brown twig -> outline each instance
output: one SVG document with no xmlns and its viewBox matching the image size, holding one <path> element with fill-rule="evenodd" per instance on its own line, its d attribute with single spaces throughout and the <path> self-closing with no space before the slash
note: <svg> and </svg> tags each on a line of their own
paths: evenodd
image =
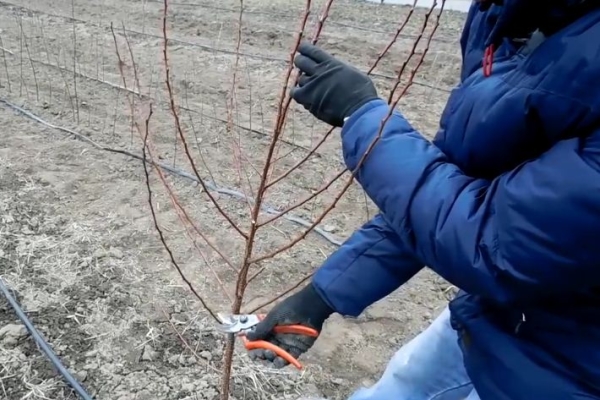
<svg viewBox="0 0 600 400">
<path fill-rule="evenodd" d="M 22 95 L 23 87 L 24 85 L 26 93 L 28 98 L 29 96 L 28 88 L 24 81 L 23 72 L 23 37 L 24 33 L 23 32 L 22 19 L 21 15 L 17 20 L 19 27 L 19 33 L 20 31 L 19 40 L 20 45 L 19 52 L 19 65 L 20 77 L 19 94 L 20 98 Z"/>
<path fill-rule="evenodd" d="M 134 86 L 133 90 L 141 91 L 141 88 L 138 75 L 137 63 L 134 56 L 133 51 L 126 33 L 125 26 L 124 22 L 122 22 L 123 35 L 125 39 L 128 49 L 132 66 L 134 77 Z M 131 114 L 130 141 L 133 147 L 133 137 L 135 121 L 135 117 L 133 111 Z M 135 97 L 131 97 L 131 110 L 135 109 Z M 111 30 L 114 36 L 114 31 L 112 31 L 113 28 L 111 23 Z"/>
<path fill-rule="evenodd" d="M 330 10 L 332 6 L 334 0 L 328 0 L 325 4 L 322 12 L 319 17 L 311 42 L 313 45 L 317 43 L 319 39 L 325 23 L 328 19 Z"/>
<path fill-rule="evenodd" d="M 123 87 L 127 88 L 127 83 L 125 74 L 124 69 L 124 63 L 120 54 L 119 46 L 118 44 L 116 35 L 112 22 L 111 23 L 110 28 L 112 35 L 115 47 L 115 50 L 118 61 L 118 67 L 123 84 Z"/>
<path fill-rule="evenodd" d="M 197 252 L 209 268 L 222 291 L 229 300 L 233 303 L 233 298 L 227 289 L 224 283 L 214 269 L 210 267 L 210 263 L 196 241 L 192 236 L 189 228 L 191 227 L 193 231 L 201 237 L 204 241 L 208 243 L 211 248 L 220 255 L 230 267 L 236 272 L 238 272 L 233 265 L 207 237 L 202 233 L 192 221 L 187 212 L 181 205 L 169 186 L 168 190 L 170 199 L 181 223 L 184 225 L 186 234 Z M 164 176 L 160 176 L 162 182 L 165 186 L 169 184 L 164 180 Z"/>
<path fill-rule="evenodd" d="M 162 170 L 157 163 L 151 163 L 157 173 L 162 183 L 166 190 L 170 200 L 177 214 L 180 221 L 186 229 L 186 232 L 192 244 L 206 264 L 212 273 L 223 292 L 232 302 L 233 300 L 224 284 L 214 269 L 210 267 L 210 264 L 193 238 L 189 233 L 188 228 L 189 227 L 220 257 L 233 271 L 235 273 L 239 273 L 232 262 L 198 227 L 193 221 L 185 208 L 184 208 L 175 194 L 171 186 L 166 179 Z M 148 154 L 153 154 L 150 150 Z"/>
<path fill-rule="evenodd" d="M 170 326 L 186 349 L 188 349 L 197 361 L 202 363 L 202 364 L 216 372 L 218 372 L 217 368 L 213 366 L 206 360 L 200 357 L 196 351 L 191 347 L 187 341 L 175 326 L 171 320 L 170 315 L 162 307 L 161 310 Z"/>
<path fill-rule="evenodd" d="M 137 64 L 135 60 L 134 54 L 128 37 L 124 23 L 122 21 L 122 26 L 123 34 L 128 50 L 130 57 L 132 65 L 133 72 L 135 85 L 133 89 L 135 91 L 141 91 L 141 87 L 139 78 L 138 73 Z M 112 32 L 114 36 L 114 29 Z M 112 24 L 111 29 L 112 31 Z"/>
<path fill-rule="evenodd" d="M 386 46 L 380 53 L 377 58 L 368 71 L 368 74 L 371 74 L 380 62 L 387 54 L 391 48 L 397 41 L 403 31 L 410 20 L 415 10 L 418 0 L 414 0 L 412 6 L 402 23 L 400 23 L 391 40 Z M 415 41 L 417 44 L 421 37 L 418 36 Z"/>
<path fill-rule="evenodd" d="M 236 42 L 234 63 L 232 75 L 232 83 L 228 101 L 227 114 L 227 132 L 231 135 L 233 156 L 235 165 L 238 173 L 238 179 L 237 186 L 241 185 L 242 176 L 241 167 L 241 153 L 240 144 L 235 142 L 235 136 L 233 132 L 233 114 L 236 104 L 236 95 L 237 85 L 240 54 L 239 55 L 242 39 L 242 30 L 244 7 L 243 0 L 240 0 L 240 9 L 238 15 L 238 20 L 236 36 Z"/>
<path fill-rule="evenodd" d="M 65 94 L 71 106 L 72 112 L 75 113 L 75 106 L 71 95 L 67 78 L 64 73 L 64 69 L 60 67 L 60 50 L 58 54 L 54 54 L 56 61 L 56 65 L 59 70 L 59 73 L 62 79 L 64 84 Z M 50 54 L 43 25 L 43 21 L 40 20 L 40 30 L 43 40 L 48 60 L 49 58 L 48 54 Z"/>
<path fill-rule="evenodd" d="M 265 220 L 259 223 L 259 228 L 269 224 L 282 217 L 288 213 L 302 206 L 330 188 L 333 184 L 347 172 L 347 168 L 335 174 L 336 175 L 329 180 L 316 191 L 305 197 L 305 198 L 286 208 L 280 213 Z M 256 260 L 253 262 L 257 262 Z"/>
<path fill-rule="evenodd" d="M 27 38 L 24 34 L 24 43 L 32 71 L 34 79 L 34 81 L 36 89 L 36 99 L 39 103 L 40 98 L 39 93 L 39 87 L 36 70 L 33 63 L 28 43 L 27 42 Z"/>
<path fill-rule="evenodd" d="M 290 293 L 299 287 L 313 277 L 314 273 L 315 272 L 311 272 L 311 273 L 307 275 L 297 282 L 292 286 L 280 293 L 276 296 L 261 304 L 252 309 L 253 310 L 244 311 L 244 313 L 254 313 L 273 303 L 283 297 Z"/>
<path fill-rule="evenodd" d="M 80 119 L 79 104 L 77 86 L 77 74 L 74 72 L 77 71 L 77 37 L 76 33 L 75 12 L 75 5 L 74 0 L 71 0 L 71 7 L 73 23 L 72 24 L 73 48 L 73 86 L 75 99 L 76 111 L 76 120 L 79 125 Z"/>
<path fill-rule="evenodd" d="M 232 262 L 221 252 L 217 246 L 200 231 L 187 212 L 187 210 L 182 206 L 170 185 L 166 179 L 162 170 L 156 163 L 151 162 L 168 194 L 170 200 L 177 214 L 180 221 L 186 229 L 186 232 L 194 247 L 205 261 L 226 296 L 231 299 L 231 297 L 226 287 L 214 269 L 210 268 L 210 264 L 195 241 L 189 233 L 188 227 L 190 227 L 207 243 L 209 247 L 214 250 L 235 273 L 237 271 Z M 111 30 L 115 47 L 115 52 L 117 56 L 119 69 L 124 87 L 127 88 L 127 84 L 123 68 L 124 64 L 120 54 L 119 48 L 114 30 L 111 24 Z M 152 159 L 152 151 L 137 122 L 133 122 L 138 131 L 142 140 L 146 142 L 146 148 Z M 134 115 L 134 104 L 133 99 L 129 99 L 130 111 L 133 121 Z M 134 73 L 137 81 L 137 67 L 132 57 Z M 183 275 L 183 271 L 179 270 L 180 275 Z M 183 276 L 184 280 L 187 281 L 187 277 Z"/>
<path fill-rule="evenodd" d="M 152 105 L 150 104 L 149 114 L 145 122 L 145 135 L 142 149 L 143 165 L 146 182 L 146 186 L 148 195 L 147 199 L 150 209 L 155 229 L 159 235 L 160 240 L 164 248 L 168 253 L 171 263 L 179 273 L 181 278 L 192 292 L 199 300 L 204 308 L 211 316 L 215 321 L 220 322 L 220 320 L 203 298 L 195 289 L 191 282 L 188 280 L 177 262 L 173 253 L 166 241 L 164 234 L 158 222 L 152 198 L 153 193 L 151 187 L 150 180 L 150 176 L 146 159 L 147 141 L 149 133 L 149 128 L 150 120 L 153 114 Z"/>
<path fill-rule="evenodd" d="M 7 79 L 7 84 L 9 93 L 12 93 L 10 78 L 7 61 L 6 58 L 6 54 L 7 50 L 4 49 L 4 45 L 1 35 L 0 37 L 0 46 L 2 49 L 2 53 L 4 65 L 5 70 Z"/>
<path fill-rule="evenodd" d="M 42 44 L 44 47 L 48 63 L 50 63 L 50 58 L 47 44 L 46 39 L 43 33 L 42 24 L 41 20 L 40 19 L 38 15 L 36 18 L 38 24 L 39 24 Z M 53 88 L 52 79 L 50 79 L 50 76 L 47 70 L 45 72 L 46 79 L 49 87 L 49 93 L 48 97 L 50 104 L 52 104 L 53 96 Z M 32 62 L 35 62 L 35 60 L 31 59 Z"/>
<path fill-rule="evenodd" d="M 173 91 L 171 84 L 170 72 L 168 56 L 168 42 L 167 27 L 168 5 L 168 0 L 164 0 L 163 21 L 163 27 L 162 25 L 164 42 L 163 49 L 163 58 L 165 70 L 165 83 L 167 87 L 171 112 L 175 122 L 175 126 L 180 139 L 183 144 L 185 153 L 192 169 L 200 184 L 203 190 L 219 212 L 227 221 L 243 238 L 248 239 L 249 235 L 242 231 L 222 208 L 211 193 L 199 173 L 192 156 L 179 119 Z"/>
<path fill-rule="evenodd" d="M 160 176 L 163 184 L 167 190 L 174 205 L 176 209 L 180 210 L 185 221 L 194 231 L 199 236 L 200 236 L 215 253 L 220 256 L 223 261 L 231 268 L 234 273 L 239 273 L 238 269 L 234 265 L 232 261 L 203 233 L 193 221 L 185 208 L 181 204 L 175 195 L 171 187 L 164 177 L 161 170 Z M 158 169 L 160 168 L 157 165 L 154 166 Z"/>
<path fill-rule="evenodd" d="M 290 79 L 294 70 L 294 58 L 302 40 L 307 22 L 310 14 L 311 0 L 308 0 L 304 15 L 301 20 L 301 24 L 293 52 L 290 53 L 284 84 L 280 94 L 280 100 L 278 104 L 276 122 L 272 140 L 273 148 L 269 153 L 273 153 L 274 147 L 282 133 L 289 106 L 291 102 L 291 98 L 288 94 L 288 90 Z M 273 154 L 269 154 L 268 157 L 269 165 Z M 297 83 L 298 75 L 294 81 L 294 85 Z M 271 165 L 265 172 L 267 176 Z"/>
<path fill-rule="evenodd" d="M 441 15 L 443 12 L 446 0 L 441 0 L 441 5 L 440 10 L 436 17 L 436 21 L 432 30 L 426 41 L 426 46 L 421 53 L 416 65 L 411 72 L 407 83 L 396 100 L 392 101 L 397 89 L 401 83 L 401 78 L 411 58 L 410 57 L 406 59 L 398 73 L 398 78 L 394 84 L 388 98 L 388 103 L 393 104 L 395 108 L 402 97 L 406 94 L 408 90 L 413 84 L 417 73 L 423 63 L 425 58 L 429 51 L 433 36 L 434 36 L 439 26 L 439 22 Z M 431 16 L 435 8 L 438 4 L 437 0 L 434 0 L 432 5 L 425 16 L 422 27 L 415 41 L 411 50 L 411 54 L 415 54 L 418 45 L 424 34 Z M 391 109 L 388 118 L 391 117 Z"/>
</svg>

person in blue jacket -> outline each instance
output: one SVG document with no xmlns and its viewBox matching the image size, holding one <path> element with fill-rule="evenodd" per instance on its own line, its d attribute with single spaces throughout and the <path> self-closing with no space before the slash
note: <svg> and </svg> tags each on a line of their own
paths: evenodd
<svg viewBox="0 0 600 400">
<path fill-rule="evenodd" d="M 461 290 L 445 311 L 423 332 L 398 351 L 375 386 L 357 390 L 350 400 L 421 400 L 600 400 L 600 7 L 599 0 L 485 0 L 472 3 L 461 38 L 462 68 L 460 85 L 453 90 L 441 118 L 439 131 L 432 143 L 415 130 L 399 110 L 395 110 L 362 166 L 358 163 L 376 137 L 390 106 L 380 98 L 368 76 L 309 43 L 303 43 L 294 62 L 302 74 L 291 96 L 322 121 L 342 128 L 341 136 L 344 159 L 349 170 L 357 170 L 356 179 L 381 212 L 358 230 L 318 269 L 310 285 L 276 305 L 249 338 L 270 340 L 297 356 L 309 349 L 315 340 L 304 336 L 274 334 L 271 329 L 278 324 L 303 323 L 321 330 L 326 319 L 333 313 L 357 317 L 366 307 L 390 294 L 426 266 Z M 253 354 L 281 366 L 285 363 L 267 351 Z"/>
</svg>

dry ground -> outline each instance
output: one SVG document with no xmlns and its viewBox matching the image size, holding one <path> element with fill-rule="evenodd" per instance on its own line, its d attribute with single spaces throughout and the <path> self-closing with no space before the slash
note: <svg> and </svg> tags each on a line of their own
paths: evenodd
<svg viewBox="0 0 600 400">
<path fill-rule="evenodd" d="M 216 399 L 223 337 L 214 332 L 212 321 L 169 263 L 150 218 L 143 168 L 139 160 L 95 148 L 82 137 L 104 146 L 140 154 L 140 138 L 131 124 L 127 92 L 117 87 L 122 85 L 111 27 L 112 22 L 129 88 L 143 92 L 145 100 L 135 104 L 136 114 L 143 121 L 151 97 L 155 111 L 151 121 L 152 140 L 163 162 L 188 171 L 166 102 L 161 33 L 162 2 L 137 0 L 69 1 L 12 0 L 0 3 L 0 98 L 28 110 L 49 123 L 82 133 L 80 139 L 30 118 L 2 102 L 0 110 L 0 275 L 16 294 L 29 316 L 69 367 L 97 399 Z M 237 1 L 204 2 L 179 0 L 171 5 L 169 21 L 171 72 L 184 126 L 201 173 L 223 186 L 248 193 L 256 186 L 260 161 L 266 150 L 289 51 L 303 0 L 246 0 L 241 49 L 246 55 L 239 60 L 239 87 L 231 117 L 234 132 L 227 132 L 227 104 L 235 56 L 214 50 L 236 48 Z M 234 395 L 237 399 L 296 398 L 300 393 L 342 398 L 359 386 L 374 381 L 395 349 L 422 329 L 445 303 L 448 285 L 425 270 L 402 289 L 372 307 L 356 320 L 333 317 L 315 348 L 303 360 L 307 367 L 303 374 L 290 369 L 275 371 L 250 362 L 242 350 L 235 356 Z M 19 323 L 4 301 L 0 300 L 0 399 L 75 399 L 26 335 L 10 325 Z M 366 69 L 386 43 L 408 8 L 343 0 L 336 1 L 320 41 L 326 48 Z M 404 113 L 427 135 L 434 134 L 445 99 L 458 74 L 458 37 L 464 15 L 447 12 L 418 79 L 400 106 Z M 162 228 L 183 269 L 215 310 L 228 310 L 231 303 L 216 282 L 220 279 L 230 294 L 235 282 L 232 271 L 198 239 L 197 252 L 153 173 L 152 186 Z M 317 267 L 337 246 L 314 232 L 296 247 L 265 263 L 266 270 L 250 285 L 247 301 L 255 305 L 277 294 Z M 282 209 L 318 189 L 342 164 L 336 133 L 307 164 L 269 192 L 268 203 Z M 239 262 L 243 244 L 194 182 L 180 177 L 167 176 L 199 228 L 235 262 Z M 292 110 L 275 175 L 302 159 L 326 129 L 296 107 Z M 368 203 L 355 186 L 321 226 L 328 235 L 342 240 L 367 219 Z M 262 254 L 279 247 L 302 232 L 302 225 L 283 219 L 260 233 L 255 252 Z M 404 36 L 377 71 L 381 75 L 392 75 L 404 59 L 413 40 Z M 338 183 L 317 200 L 294 210 L 294 215 L 310 221 L 334 198 Z M 224 193 L 214 195 L 227 212 L 247 226 L 248 204 Z M 239 175 L 231 151 L 232 137 L 239 137 L 246 174 Z M 405 31 L 413 36 L 424 19 L 422 9 Z M 392 81 L 379 76 L 376 81 L 383 91 Z M 141 86 L 134 85 L 134 64 Z M 312 5 L 316 15 L 323 2 Z"/>
</svg>

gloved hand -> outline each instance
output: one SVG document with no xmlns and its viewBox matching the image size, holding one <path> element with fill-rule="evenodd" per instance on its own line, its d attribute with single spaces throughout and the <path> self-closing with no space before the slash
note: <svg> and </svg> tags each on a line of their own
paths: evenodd
<svg viewBox="0 0 600 400">
<path fill-rule="evenodd" d="M 292 88 L 290 96 L 317 118 L 324 122 L 340 128 L 344 122 L 344 118 L 348 117 L 356 110 L 369 101 L 378 98 L 376 89 L 370 78 L 364 73 L 332 56 L 318 47 L 308 42 L 302 42 L 298 49 L 299 54 L 295 57 L 294 64 L 301 72 L 297 87 Z"/>
<path fill-rule="evenodd" d="M 311 348 L 317 338 L 293 334 L 275 334 L 271 331 L 278 325 L 301 325 L 309 327 L 321 332 L 324 322 L 334 311 L 325 303 L 311 284 L 300 291 L 286 299 L 273 308 L 261 322 L 250 332 L 245 336 L 250 340 L 266 340 L 289 352 L 295 359 Z M 288 364 L 285 360 L 276 356 L 272 351 L 259 349 L 250 351 L 250 358 L 271 361 L 275 367 L 282 368 Z"/>
</svg>

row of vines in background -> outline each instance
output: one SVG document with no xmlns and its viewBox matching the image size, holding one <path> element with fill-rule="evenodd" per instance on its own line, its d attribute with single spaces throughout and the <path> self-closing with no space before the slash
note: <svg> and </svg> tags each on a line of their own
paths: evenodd
<svg viewBox="0 0 600 400">
<path fill-rule="evenodd" d="M 293 138 L 295 127 L 312 117 L 297 108 L 289 96 L 289 88 L 295 84 L 298 77 L 293 60 L 301 40 L 319 41 L 328 23 L 345 25 L 329 19 L 335 0 L 324 0 L 318 5 L 306 0 L 301 14 L 288 13 L 276 17 L 297 20 L 287 58 L 249 53 L 243 49 L 245 16 L 252 11 L 240 0 L 239 7 L 226 10 L 236 13 L 229 28 L 234 30 L 235 45 L 225 50 L 203 44 L 183 42 L 216 53 L 221 52 L 233 57 L 232 67 L 226 69 L 229 90 L 220 94 L 224 112 L 209 112 L 195 100 L 207 89 L 200 84 L 194 84 L 173 65 L 180 39 L 170 37 L 173 5 L 169 0 L 153 0 L 145 3 L 162 6 L 160 18 L 143 18 L 141 29 L 129 29 L 122 21 L 105 24 L 77 19 L 73 1 L 70 16 L 46 14 L 46 18 L 62 18 L 71 26 L 70 43 L 57 53 L 50 50 L 52 44 L 61 48 L 60 44 L 47 37 L 42 20 L 25 29 L 21 8 L 15 7 L 15 25 L 19 29 L 18 51 L 9 49 L 0 31 L 0 48 L 3 73 L 0 82 L 7 91 L 46 105 L 52 102 L 60 103 L 72 116 L 75 127 L 84 123 L 105 134 L 115 136 L 118 129 L 116 110 L 112 122 L 93 120 L 89 109 L 93 106 L 79 99 L 80 80 L 97 82 L 116 92 L 115 104 L 103 106 L 108 117 L 110 108 L 125 104 L 129 137 L 123 144 L 129 150 L 108 148 L 93 142 L 100 149 L 123 153 L 138 158 L 143 163 L 148 208 L 155 229 L 171 263 L 187 287 L 210 316 L 216 320 L 217 309 L 228 307 L 233 313 L 257 311 L 266 307 L 306 283 L 311 278 L 312 272 L 291 283 L 287 289 L 259 305 L 244 307 L 249 284 L 258 281 L 268 268 L 276 268 L 277 259 L 316 230 L 330 242 L 340 243 L 320 226 L 353 185 L 356 170 L 350 171 L 342 166 L 320 185 L 291 204 L 273 208 L 270 196 L 298 177 L 298 173 L 311 174 L 310 162 L 326 143 L 334 140 L 334 128 L 323 127 L 311 145 L 299 144 Z M 446 0 L 435 1 L 425 12 L 416 10 L 416 1 L 398 15 L 397 27 L 366 71 L 369 75 L 391 82 L 389 93 L 383 94 L 390 104 L 390 112 L 382 122 L 380 134 L 388 118 L 413 85 L 430 86 L 418 80 L 417 75 L 427 56 L 434 38 Z M 205 264 L 198 271 L 222 292 L 222 302 L 215 304 L 197 287 L 180 261 L 180 254 L 170 244 L 170 232 L 160 220 L 165 208 L 156 201 L 159 194 L 165 195 L 198 260 Z M 215 224 L 226 225 L 227 237 L 214 237 L 209 227 L 201 225 L 194 217 L 193 205 L 183 199 L 168 173 L 181 170 L 197 183 L 196 189 L 212 206 L 205 211 L 214 214 Z M 277 74 L 283 78 L 280 85 L 269 94 L 269 100 L 257 97 L 250 82 L 249 59 L 279 63 Z M 260 246 L 260 235 L 283 220 L 299 223 L 303 231 L 271 248 Z M 413 41 L 406 56 L 394 69 L 395 74 L 375 73 L 378 66 L 387 58 L 401 38 Z M 205 148 L 210 127 L 219 130 L 218 139 L 219 159 L 227 159 L 228 181 L 223 183 L 223 165 L 214 167 L 206 158 Z M 221 399 L 229 399 L 235 340 L 232 335 L 226 342 L 222 371 Z M 160 41 L 160 52 L 142 63 L 133 37 Z M 108 35 L 93 37 L 92 43 L 82 44 L 76 25 L 82 23 L 107 31 Z M 247 136 L 260 137 L 267 147 L 253 154 L 243 142 Z M 238 197 L 240 207 L 234 209 L 223 205 L 218 192 Z M 95 58 L 95 70 L 81 70 L 77 57 Z M 310 220 L 299 218 L 292 213 L 310 205 L 313 210 Z M 420 18 L 418 32 L 409 34 L 403 32 L 415 18 Z M 380 138 L 378 134 L 359 163 L 363 163 Z M 42 83 L 49 86 L 49 93 L 43 98 L 39 87 Z M 113 51 L 108 53 L 106 44 L 98 45 L 108 37 Z M 208 9 L 226 8 L 211 4 L 201 4 Z M 375 28 L 347 25 L 356 29 L 375 30 Z M 257 129 L 252 122 L 260 119 L 262 127 Z M 109 70 L 109 65 L 116 65 L 117 74 Z M 251 104 L 244 113 L 239 109 L 245 104 Z M 47 69 L 54 70 L 51 78 Z M 48 68 L 42 73 L 40 65 Z M 199 124 L 192 116 L 200 117 Z"/>
</svg>

